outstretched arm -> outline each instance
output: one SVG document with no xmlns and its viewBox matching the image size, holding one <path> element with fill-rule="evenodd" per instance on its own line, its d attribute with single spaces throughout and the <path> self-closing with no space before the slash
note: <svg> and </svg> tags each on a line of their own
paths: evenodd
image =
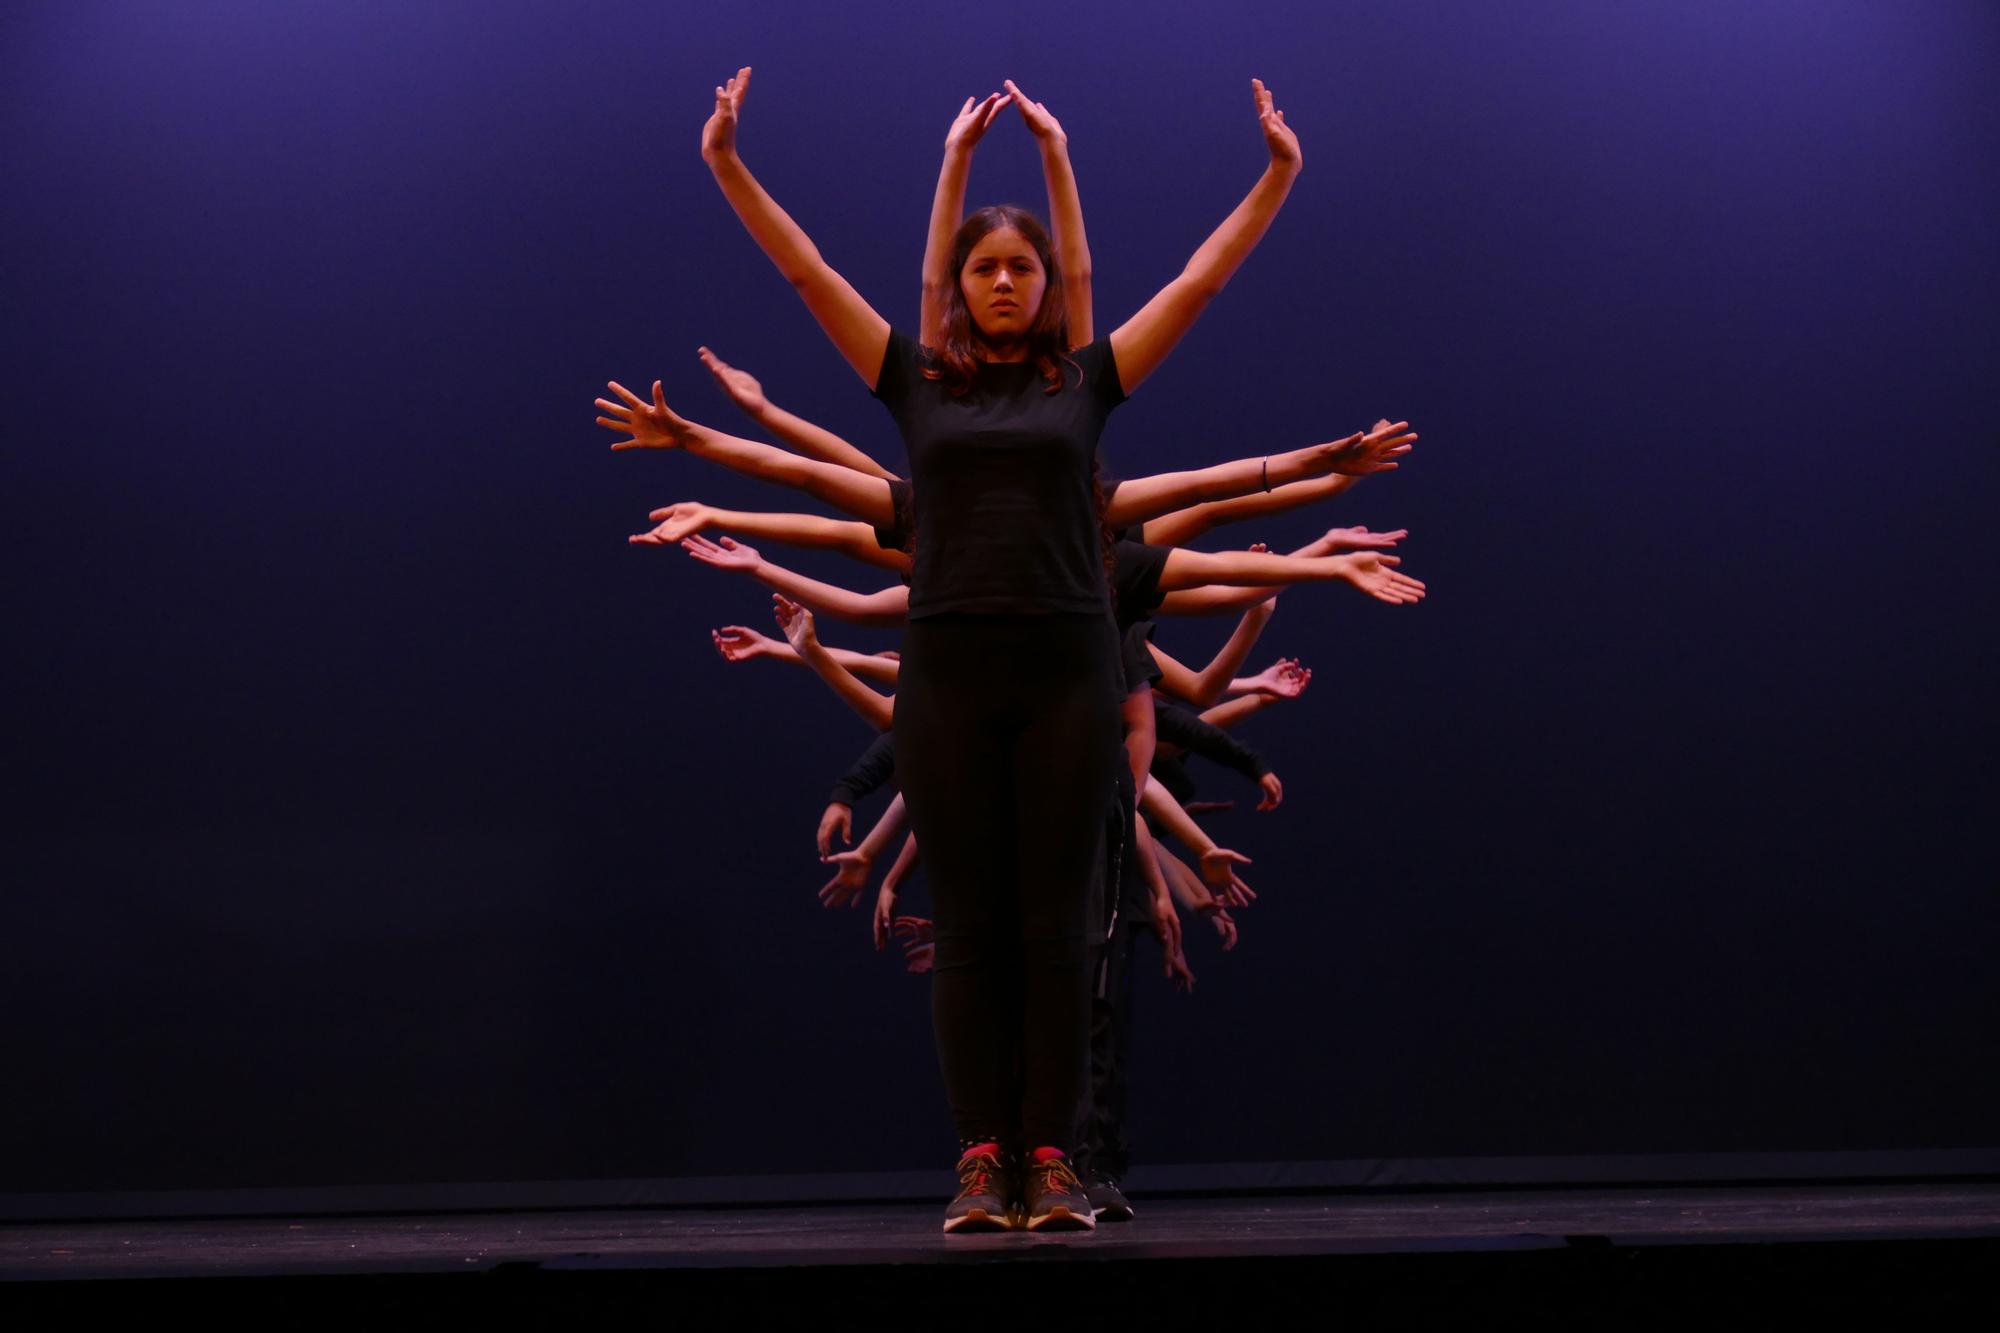
<svg viewBox="0 0 2000 1333">
<path fill-rule="evenodd" d="M 1169 551 L 1158 584 L 1162 590 L 1182 590 L 1209 584 L 1244 586 L 1283 587 L 1302 582 L 1342 581 L 1377 599 L 1395 605 L 1422 600 L 1425 584 L 1398 571 L 1400 557 L 1363 551 L 1328 556 L 1302 557 L 1253 552 L 1208 553 L 1178 548 Z"/>
<path fill-rule="evenodd" d="M 1105 521 L 1114 528 L 1151 520 L 1189 506 L 1304 484 L 1331 474 L 1355 478 L 1397 468 L 1396 458 L 1409 452 L 1417 438 L 1406 422 L 1380 423 L 1372 430 L 1327 443 L 1267 456 L 1246 458 L 1201 469 L 1159 474 L 1121 482 L 1105 507 Z"/>
<path fill-rule="evenodd" d="M 1234 872 L 1233 866 L 1251 864 L 1251 859 L 1231 850 L 1220 848 L 1157 781 L 1149 778 L 1142 791 L 1140 804 L 1145 816 L 1171 834 L 1199 858 L 1201 878 L 1208 886 L 1221 894 L 1234 906 L 1242 906 L 1257 895 Z"/>
<path fill-rule="evenodd" d="M 1066 315 L 1071 342 L 1077 346 L 1085 346 L 1093 340 L 1093 312 L 1091 264 L 1078 188 L 1068 153 L 1066 132 L 1044 105 L 1027 97 L 1010 79 L 1004 83 L 1012 102 L 1038 143 L 1047 190 L 1052 238 L 1066 296 Z"/>
<path fill-rule="evenodd" d="M 875 626 L 899 625 L 907 618 L 908 588 L 899 584 L 872 594 L 862 594 L 809 578 L 763 559 L 753 548 L 723 536 L 718 544 L 696 535 L 685 539 L 680 544 L 692 557 L 713 567 L 749 574 L 811 610 L 856 624 Z"/>
<path fill-rule="evenodd" d="M 1181 273 L 1110 337 L 1123 391 L 1129 394 L 1157 368 L 1260 240 L 1286 198 L 1303 162 L 1300 146 L 1261 81 L 1252 80 L 1253 96 L 1270 156 L 1269 166 L 1251 192 L 1195 253 Z"/>
<path fill-rule="evenodd" d="M 599 426 L 630 436 L 611 445 L 612 450 L 680 448 L 759 479 L 797 488 L 870 522 L 886 526 L 895 520 L 888 483 L 841 466 L 802 457 L 776 447 L 732 436 L 680 417 L 665 402 L 661 381 L 654 381 L 650 404 L 613 380 L 608 386 L 621 402 L 597 399 Z"/>
<path fill-rule="evenodd" d="M 676 545 L 688 537 L 710 529 L 728 528 L 758 539 L 776 541 L 805 548 L 833 550 L 873 566 L 904 572 L 910 570 L 911 557 L 903 551 L 882 548 L 876 538 L 875 529 L 867 523 L 806 514 L 724 510 L 689 500 L 649 512 L 648 518 L 658 525 L 650 531 L 628 537 L 630 544 Z"/>
<path fill-rule="evenodd" d="M 798 293 L 842 355 L 871 389 L 875 386 L 889 341 L 890 326 L 823 257 L 801 228 L 758 183 L 741 160 L 736 147 L 737 126 L 751 76 L 751 67 L 743 67 L 723 86 L 716 88 L 716 108 L 703 129 L 701 152 L 724 195 L 753 238 Z"/>
<path fill-rule="evenodd" d="M 1200 673 L 1195 673 L 1155 645 L 1148 645 L 1163 672 L 1160 688 L 1199 707 L 1205 707 L 1215 702 L 1240 669 L 1274 610 L 1275 600 L 1267 599 L 1246 611 L 1234 632 L 1214 659 Z"/>
<path fill-rule="evenodd" d="M 957 276 L 951 269 L 953 242 L 963 215 L 965 193 L 973 152 L 982 136 L 1013 98 L 995 92 L 976 102 L 969 96 L 948 131 L 943 162 L 934 196 L 923 259 L 920 322 L 921 342 L 935 348 L 943 345 L 943 313 Z"/>
<path fill-rule="evenodd" d="M 726 626 L 711 631 L 711 638 L 720 655 L 728 662 L 741 662 L 761 657 L 776 661 L 804 664 L 803 660 L 788 642 L 774 638 L 744 626 Z M 828 646 L 824 649 L 843 667 L 862 679 L 894 688 L 899 679 L 899 659 Z"/>
<path fill-rule="evenodd" d="M 792 448 L 808 456 L 886 480 L 899 479 L 892 472 L 845 439 L 770 402 L 757 379 L 745 371 L 732 367 L 704 346 L 698 349 L 699 357 L 720 386 L 745 414 Z"/>
<path fill-rule="evenodd" d="M 837 662 L 817 641 L 811 612 L 779 594 L 773 594 L 774 613 L 788 640 L 807 664 L 828 683 L 837 695 L 879 731 L 887 731 L 893 720 L 893 696 L 883 696 L 860 681 Z"/>
</svg>

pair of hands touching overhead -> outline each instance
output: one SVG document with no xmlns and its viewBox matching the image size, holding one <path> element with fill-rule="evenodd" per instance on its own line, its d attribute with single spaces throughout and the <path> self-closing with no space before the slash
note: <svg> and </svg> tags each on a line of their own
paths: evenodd
<svg viewBox="0 0 2000 1333">
<path fill-rule="evenodd" d="M 947 151 L 971 151 L 1009 104 L 1016 107 L 1033 136 L 1042 144 L 1063 146 L 1068 140 L 1059 122 L 1044 105 L 1027 97 L 1011 79 L 1003 82 L 1005 93 L 992 93 L 981 99 L 967 98 L 947 133 Z M 745 65 L 715 91 L 715 107 L 701 134 L 701 154 L 709 162 L 735 154 L 737 133 L 753 70 Z M 1285 122 L 1284 112 L 1275 107 L 1274 95 L 1259 79 L 1251 79 L 1254 109 L 1274 164 L 1295 172 L 1302 167 L 1302 151 L 1296 136 Z"/>
</svg>

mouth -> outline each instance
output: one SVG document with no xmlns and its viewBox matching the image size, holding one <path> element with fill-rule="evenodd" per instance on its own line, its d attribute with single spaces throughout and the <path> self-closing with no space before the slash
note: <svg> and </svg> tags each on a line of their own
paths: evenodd
<svg viewBox="0 0 2000 1333">
<path fill-rule="evenodd" d="M 1018 309 L 1018 304 L 1010 300 L 1001 299 L 990 303 L 989 308 L 995 312 L 1014 311 Z"/>
</svg>

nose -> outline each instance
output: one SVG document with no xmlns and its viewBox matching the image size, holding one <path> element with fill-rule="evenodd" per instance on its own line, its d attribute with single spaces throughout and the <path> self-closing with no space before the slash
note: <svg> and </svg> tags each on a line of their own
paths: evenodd
<svg viewBox="0 0 2000 1333">
<path fill-rule="evenodd" d="M 1013 286 L 1012 274 L 1009 270 L 1002 268 L 997 273 L 994 285 L 996 290 L 1011 290 Z"/>
</svg>

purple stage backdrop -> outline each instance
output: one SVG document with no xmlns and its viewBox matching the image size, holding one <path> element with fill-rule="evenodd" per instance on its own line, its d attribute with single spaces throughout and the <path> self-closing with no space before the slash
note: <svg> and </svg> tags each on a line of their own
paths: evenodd
<svg viewBox="0 0 2000 1333">
<path fill-rule="evenodd" d="M 723 203 L 695 150 L 715 82 L 754 64 L 742 154 L 837 266 L 900 327 L 915 323 L 922 232 L 945 129 L 961 100 L 1013 77 L 1064 121 L 1088 213 L 1101 328 L 1113 327 L 1171 276 L 1262 170 L 1248 80 L 1266 79 L 1304 143 L 1306 172 L 1261 249 L 1106 436 L 1107 462 L 1126 476 L 1296 447 L 1400 415 L 1424 436 L 1409 465 L 1321 508 L 1211 537 L 1288 549 L 1334 524 L 1411 529 L 1402 554 L 1432 596 L 1400 610 L 1324 587 L 1287 593 L 1255 659 L 1302 657 L 1312 689 L 1244 726 L 1286 784 L 1275 814 L 1229 772 L 1201 772 L 1217 839 L 1255 858 L 1236 952 L 1193 930 L 1194 996 L 1142 977 L 1135 1136 L 1142 1161 L 1176 1163 L 1995 1149 L 1994 766 L 2000 338 L 2000 7 L 1821 0 L 1203 5 L 15 2 L 0 10 L 0 231 L 5 263 L 5 510 L 4 1171 L 0 1194 L 922 1170 L 950 1159 L 924 983 L 869 946 L 865 911 L 821 911 L 811 833 L 828 788 L 869 736 L 806 672 L 718 659 L 712 626 L 772 626 L 759 585 L 623 539 L 664 503 L 811 507 L 689 457 L 608 453 L 590 401 L 608 378 L 664 384 L 687 415 L 750 433 L 694 358 L 703 343 L 761 377 L 771 396 L 900 466 L 896 433 Z M 1036 154 L 1011 114 L 979 151 L 970 199 L 1043 205 Z M 1161 643 L 1205 660 L 1227 622 L 1173 622 Z M 879 574 L 804 554 L 807 572 L 870 588 Z M 889 647 L 894 636 L 822 626 L 831 642 Z"/>
</svg>

